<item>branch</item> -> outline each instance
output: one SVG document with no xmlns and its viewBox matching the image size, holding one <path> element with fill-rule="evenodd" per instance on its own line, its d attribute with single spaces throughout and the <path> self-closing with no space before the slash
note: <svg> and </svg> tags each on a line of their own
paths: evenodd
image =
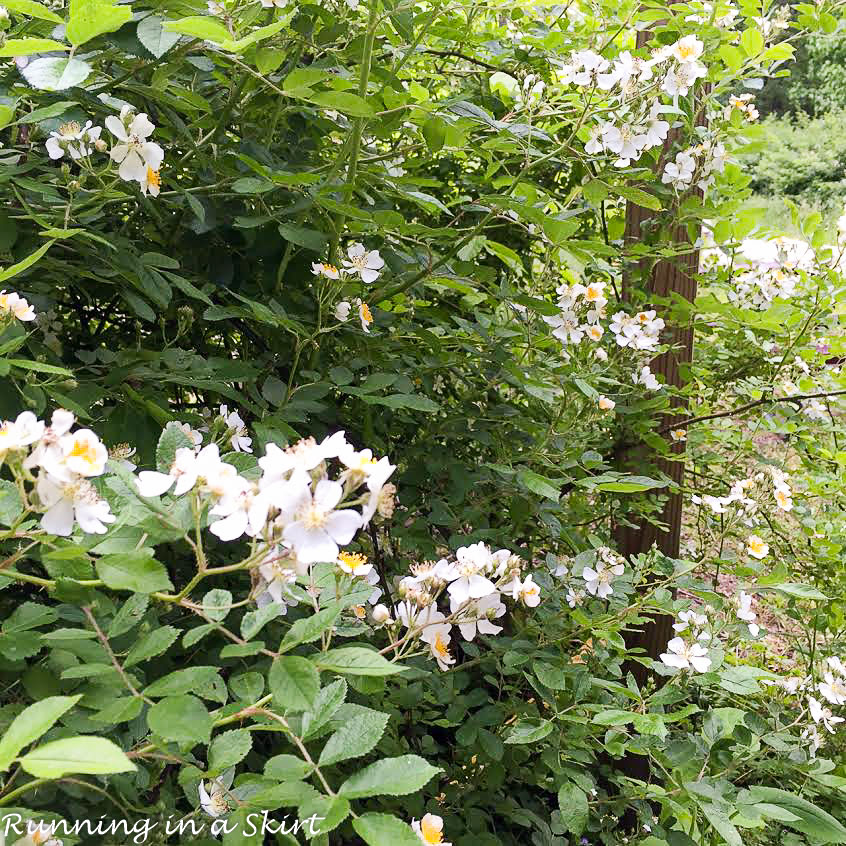
<svg viewBox="0 0 846 846">
<path fill-rule="evenodd" d="M 791 402 L 819 398 L 824 398 L 846 394 L 846 390 L 836 390 L 838 391 L 819 392 L 807 394 L 800 394 L 782 397 L 765 397 L 758 400 L 749 402 L 727 411 L 715 413 L 684 419 L 674 424 L 658 430 L 658 434 L 664 434 L 671 430 L 714 419 L 730 417 L 769 403 Z"/>
</svg>

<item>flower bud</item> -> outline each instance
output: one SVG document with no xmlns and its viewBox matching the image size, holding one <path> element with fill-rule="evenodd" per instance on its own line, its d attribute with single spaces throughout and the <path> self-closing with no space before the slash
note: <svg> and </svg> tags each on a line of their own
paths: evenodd
<svg viewBox="0 0 846 846">
<path fill-rule="evenodd" d="M 107 142 L 103 138 L 98 138 L 94 143 L 95 149 L 99 152 L 106 152 L 108 148 Z"/>
<path fill-rule="evenodd" d="M 389 610 L 385 605 L 380 603 L 372 609 L 372 618 L 374 622 L 381 625 L 386 623 L 391 619 Z"/>
</svg>

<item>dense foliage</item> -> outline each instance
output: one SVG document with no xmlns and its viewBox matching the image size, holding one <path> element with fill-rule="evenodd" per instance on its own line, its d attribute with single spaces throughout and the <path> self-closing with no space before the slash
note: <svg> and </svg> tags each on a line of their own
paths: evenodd
<svg viewBox="0 0 846 846">
<path fill-rule="evenodd" d="M 842 723 L 846 696 L 840 556 L 843 545 L 841 271 L 845 233 L 821 230 L 818 216 L 795 217 L 803 241 L 771 240 L 767 217 L 747 204 L 754 183 L 739 163 L 765 141 L 750 90 L 787 67 L 797 40 L 837 28 L 833 7 L 711 3 L 535 5 L 382 2 L 287 6 L 283 0 L 118 4 L 75 0 L 66 8 L 8 0 L 0 49 L 9 60 L 0 73 L 0 251 L 0 420 L 0 680 L 3 684 L 0 800 L 9 820 L 122 821 L 134 831 L 55 833 L 64 842 L 226 843 L 517 844 L 846 843 Z M 680 559 L 653 550 L 627 559 L 615 550 L 621 530 L 659 521 L 666 496 L 682 492 L 687 513 Z M 705 245 L 696 302 L 650 288 L 655 267 L 680 265 Z M 626 646 L 628 633 L 659 614 L 674 616 L 674 636 L 657 656 Z M 655 362 L 662 352 L 681 359 L 680 383 L 666 384 Z M 679 327 L 696 331 L 693 362 L 673 340 Z M 45 843 L 45 833 L 6 830 L 8 842 Z M 686 460 L 680 489 L 657 463 Z M 669 408 L 689 410 L 688 422 L 668 425 Z M 626 233 L 627 204 L 645 221 Z"/>
</svg>

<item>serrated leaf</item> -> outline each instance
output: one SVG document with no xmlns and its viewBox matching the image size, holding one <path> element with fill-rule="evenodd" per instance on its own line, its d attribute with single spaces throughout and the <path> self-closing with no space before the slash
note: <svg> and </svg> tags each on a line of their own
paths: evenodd
<svg viewBox="0 0 846 846">
<path fill-rule="evenodd" d="M 108 0 L 71 0 L 69 22 L 66 28 L 66 36 L 71 43 L 77 47 L 100 35 L 114 31 L 130 20 L 132 12 L 128 5 L 118 5 Z"/>
<path fill-rule="evenodd" d="M 383 676 L 392 675 L 403 672 L 406 668 L 395 664 L 388 661 L 376 651 L 362 647 L 351 646 L 332 649 L 327 652 L 313 656 L 312 660 L 319 669 L 337 672 L 343 674 L 369 676 Z"/>
<path fill-rule="evenodd" d="M 571 782 L 567 782 L 558 790 L 558 804 L 562 822 L 567 832 L 579 837 L 585 829 L 588 821 L 589 811 L 587 796 L 584 791 Z"/>
<path fill-rule="evenodd" d="M 301 720 L 303 739 L 307 739 L 319 733 L 322 728 L 331 720 L 333 716 L 343 703 L 347 692 L 347 682 L 343 679 L 338 679 L 320 690 L 311 709 L 303 713 Z"/>
<path fill-rule="evenodd" d="M 243 760 L 252 748 L 252 737 L 250 732 L 244 729 L 235 729 L 223 733 L 214 738 L 209 748 L 208 757 L 208 767 L 211 772 L 220 773 Z"/>
<path fill-rule="evenodd" d="M 284 607 L 278 603 L 273 602 L 255 611 L 247 612 L 242 619 L 240 629 L 242 638 L 248 641 L 255 637 L 266 624 L 281 615 Z"/>
<path fill-rule="evenodd" d="M 77 703 L 82 697 L 78 695 L 73 697 L 59 696 L 46 698 L 29 706 L 16 717 L 0 739 L 0 771 L 5 771 L 23 748 L 39 738 L 65 713 Z"/>
<path fill-rule="evenodd" d="M 136 767 L 119 747 L 110 740 L 99 737 L 82 736 L 53 741 L 37 748 L 20 759 L 20 765 L 28 773 L 39 778 L 60 778 L 67 774 L 109 774 L 135 771 Z"/>
<path fill-rule="evenodd" d="M 286 634 L 280 646 L 280 652 L 284 652 L 299 644 L 310 643 L 317 639 L 334 624 L 343 607 L 339 602 L 295 622 Z"/>
<path fill-rule="evenodd" d="M 158 59 L 179 42 L 180 34 L 164 29 L 165 20 L 156 15 L 148 15 L 139 22 L 136 31 L 137 38 L 151 54 Z"/>
<path fill-rule="evenodd" d="M 174 461 L 177 449 L 184 448 L 193 449 L 194 445 L 190 438 L 179 425 L 169 424 L 163 430 L 158 441 L 156 451 L 156 464 L 158 472 L 168 473 Z"/>
<path fill-rule="evenodd" d="M 108 638 L 117 637 L 129 631 L 142 620 L 149 604 L 149 595 L 141 593 L 134 595 L 127 599 L 113 619 L 108 630 Z"/>
<path fill-rule="evenodd" d="M 151 707 L 147 714 L 148 725 L 153 732 L 166 740 L 182 743 L 189 742 L 206 743 L 210 740 L 213 722 L 212 718 L 201 701 L 197 697 L 190 695 L 179 695 L 165 698 Z"/>
<path fill-rule="evenodd" d="M 319 675 L 315 666 L 308 659 L 296 656 L 282 656 L 273 662 L 268 679 L 274 706 L 284 710 L 297 711 L 305 711 L 313 705 L 320 687 Z"/>
<path fill-rule="evenodd" d="M 157 656 L 166 651 L 179 635 L 179 630 L 172 626 L 164 626 L 149 633 L 134 645 L 125 659 L 124 666 L 129 667 Z"/>
<path fill-rule="evenodd" d="M 370 846 L 420 846 L 420 839 L 411 827 L 407 823 L 387 814 L 381 813 L 366 813 L 353 820 L 352 825 L 357 834 Z"/>
<path fill-rule="evenodd" d="M 432 766 L 424 759 L 415 755 L 405 755 L 394 758 L 389 758 L 377 761 L 349 777 L 339 789 L 338 794 L 349 799 L 381 795 L 401 796 L 413 793 L 421 789 L 441 770 Z"/>
<path fill-rule="evenodd" d="M 6 41 L 0 49 L 0 57 L 26 56 L 42 52 L 61 51 L 65 51 L 71 48 L 67 45 L 50 39 L 30 38 L 24 38 L 22 39 L 10 39 Z"/>
<path fill-rule="evenodd" d="M 116 553 L 103 556 L 95 561 L 95 566 L 98 576 L 109 587 L 116 590 L 127 590 L 144 594 L 173 589 L 172 583 L 163 564 L 143 552 L 134 551 L 123 553 Z"/>
<path fill-rule="evenodd" d="M 177 695 L 199 690 L 213 683 L 218 677 L 218 668 L 211 666 L 198 666 L 175 671 L 168 674 L 156 680 L 146 687 L 143 692 L 145 696 L 153 698 Z"/>
<path fill-rule="evenodd" d="M 371 751 L 381 739 L 388 721 L 388 715 L 378 711 L 367 709 L 341 725 L 329 738 L 321 753 L 318 764 L 324 766 L 364 755 Z"/>
</svg>

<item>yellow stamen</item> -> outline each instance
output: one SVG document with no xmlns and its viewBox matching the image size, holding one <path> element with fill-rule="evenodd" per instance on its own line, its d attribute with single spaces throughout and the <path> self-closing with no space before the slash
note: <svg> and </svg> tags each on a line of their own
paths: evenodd
<svg viewBox="0 0 846 846">
<path fill-rule="evenodd" d="M 420 826 L 423 837 L 425 843 L 435 845 L 443 842 L 443 835 L 428 818 L 424 817 Z"/>
<path fill-rule="evenodd" d="M 367 323 L 373 323 L 373 317 L 371 311 L 366 303 L 362 303 L 360 306 L 360 313 L 361 319 Z"/>
<path fill-rule="evenodd" d="M 154 170 L 148 166 L 146 175 L 147 181 L 149 186 L 154 187 L 160 190 L 161 184 L 161 179 L 160 172 Z"/>
</svg>

